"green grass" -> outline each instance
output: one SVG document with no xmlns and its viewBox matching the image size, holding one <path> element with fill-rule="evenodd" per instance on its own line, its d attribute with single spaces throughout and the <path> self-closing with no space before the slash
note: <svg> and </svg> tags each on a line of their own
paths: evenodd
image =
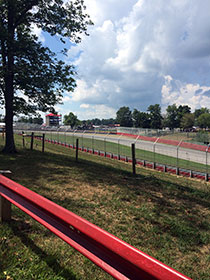
<svg viewBox="0 0 210 280">
<path fill-rule="evenodd" d="M 209 183 L 184 178 L 141 168 L 137 168 L 137 174 L 134 178 L 131 174 L 131 165 L 117 161 L 79 152 L 79 161 L 75 163 L 75 151 L 59 146 L 46 143 L 46 152 L 41 154 L 41 141 L 35 141 L 35 151 L 29 151 L 30 140 L 26 140 L 26 148 L 22 149 L 21 137 L 17 137 L 16 141 L 19 152 L 15 155 L 6 155 L 0 154 L 0 169 L 8 169 L 12 171 L 11 179 L 27 187 L 88 220 L 152 256 L 196 280 L 207 280 L 210 274 L 210 187 Z M 15 207 L 13 207 L 13 218 L 11 222 L 0 225 L 0 279 L 51 279 L 55 280 L 72 279 L 112 279 L 93 264 L 47 230 Z"/>
</svg>

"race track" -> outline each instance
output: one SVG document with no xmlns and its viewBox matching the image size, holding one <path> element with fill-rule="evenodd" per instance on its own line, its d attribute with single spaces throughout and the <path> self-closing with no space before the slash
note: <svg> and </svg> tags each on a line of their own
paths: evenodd
<svg viewBox="0 0 210 280">
<path fill-rule="evenodd" d="M 210 155 L 209 151 L 208 153 L 202 151 L 180 147 L 177 148 L 176 146 L 159 143 L 154 144 L 153 142 L 141 140 L 137 140 L 129 138 L 130 137 L 116 135 L 92 134 L 84 134 L 76 133 L 75 136 L 82 137 L 90 138 L 94 137 L 94 139 L 98 140 L 102 140 L 106 139 L 106 141 L 118 144 L 118 143 L 122 145 L 131 146 L 132 143 L 135 143 L 136 148 L 139 149 L 153 152 L 155 151 L 156 153 L 165 155 L 177 158 L 186 160 L 198 163 L 210 165 Z"/>
</svg>

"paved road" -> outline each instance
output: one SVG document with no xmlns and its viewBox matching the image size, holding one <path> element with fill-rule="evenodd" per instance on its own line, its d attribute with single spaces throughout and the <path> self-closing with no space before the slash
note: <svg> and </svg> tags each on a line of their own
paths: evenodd
<svg viewBox="0 0 210 280">
<path fill-rule="evenodd" d="M 177 158 L 177 154 L 179 159 L 183 159 L 191 161 L 198 163 L 206 164 L 210 165 L 210 154 L 209 152 L 206 156 L 206 152 L 190 149 L 179 147 L 178 150 L 176 146 L 175 146 L 159 143 L 153 144 L 155 143 L 147 141 L 141 140 L 137 140 L 124 136 L 115 135 L 93 134 L 84 134 L 76 133 L 75 136 L 90 138 L 94 137 L 94 139 L 99 140 L 104 140 L 104 138 L 108 141 L 114 143 L 119 143 L 123 145 L 130 146 L 131 146 L 131 143 L 135 143 L 136 148 L 137 148 L 148 151 L 154 152 L 165 155 Z"/>
<path fill-rule="evenodd" d="M 177 158 L 177 154 L 179 159 L 183 159 L 198 163 L 206 164 L 210 165 L 210 153 L 206 154 L 206 152 L 190 149 L 179 147 L 178 150 L 176 146 L 175 146 L 159 143 L 154 144 L 153 142 L 135 139 L 129 138 L 131 137 L 122 136 L 111 134 L 103 134 L 83 133 L 76 133 L 73 135 L 78 137 L 93 138 L 97 140 L 102 140 L 106 139 L 107 143 L 108 142 L 129 146 L 131 146 L 131 143 L 135 143 L 136 147 L 136 148 L 157 153 Z M 71 135 L 72 137 L 73 133 L 71 132 L 59 132 L 60 135 L 61 134 Z M 35 132 L 38 133 L 44 133 L 44 131 L 39 131 L 41 132 Z M 59 134 L 56 132 L 55 131 L 55 135 Z M 47 132 L 45 133 L 50 133 L 51 135 L 51 132 Z"/>
</svg>

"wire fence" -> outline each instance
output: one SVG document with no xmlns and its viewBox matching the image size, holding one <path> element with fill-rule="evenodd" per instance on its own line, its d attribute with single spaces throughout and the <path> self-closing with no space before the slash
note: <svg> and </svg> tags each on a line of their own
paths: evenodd
<svg viewBox="0 0 210 280">
<path fill-rule="evenodd" d="M 160 138 L 153 139 L 149 141 L 142 140 L 139 135 L 133 138 L 127 137 L 123 134 L 115 135 L 109 132 L 106 134 L 95 133 L 88 131 L 75 131 L 70 132 L 54 131 L 35 131 L 36 136 L 42 137 L 43 133 L 45 135 L 45 139 L 55 143 L 59 143 L 65 145 L 69 145 L 76 146 L 76 139 L 79 139 L 79 146 L 93 153 L 96 152 L 104 152 L 105 154 L 109 154 L 116 158 L 123 157 L 126 161 L 132 158 L 131 149 L 131 144 L 135 143 L 135 154 L 137 160 L 147 161 L 149 163 L 153 164 L 157 163 L 163 165 L 172 166 L 177 168 L 189 170 L 206 173 L 210 173 L 210 156 L 209 154 L 210 150 L 209 145 L 195 145 L 194 149 L 188 147 L 184 140 L 168 142 L 161 143 L 164 141 Z M 28 131 L 29 136 L 32 133 Z M 16 131 L 17 133 L 21 131 Z"/>
</svg>

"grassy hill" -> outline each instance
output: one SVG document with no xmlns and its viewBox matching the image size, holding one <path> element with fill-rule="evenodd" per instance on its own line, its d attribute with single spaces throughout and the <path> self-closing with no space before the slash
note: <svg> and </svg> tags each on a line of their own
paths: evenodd
<svg viewBox="0 0 210 280">
<path fill-rule="evenodd" d="M 18 153 L 12 156 L 0 154 L 0 169 L 10 169 L 12 173 L 10 178 L 42 195 L 104 229 L 159 260 L 185 274 L 193 279 L 204 280 L 208 279 L 210 272 L 210 183 L 183 178 L 138 167 L 136 176 L 132 177 L 130 164 L 120 162 L 80 152 L 78 162 L 75 161 L 75 151 L 63 147 L 50 144 L 46 144 L 46 153 L 41 153 L 41 141 L 36 141 L 34 151 L 29 151 L 29 141 L 24 150 L 22 146 L 21 137 L 16 137 Z M 0 224 L 0 279 L 51 279 L 55 280 L 72 279 L 113 279 L 85 258 L 54 235 L 15 207 L 13 207 L 13 220 L 9 223 Z M 0 139 L 1 146 L 4 140 Z"/>
</svg>

